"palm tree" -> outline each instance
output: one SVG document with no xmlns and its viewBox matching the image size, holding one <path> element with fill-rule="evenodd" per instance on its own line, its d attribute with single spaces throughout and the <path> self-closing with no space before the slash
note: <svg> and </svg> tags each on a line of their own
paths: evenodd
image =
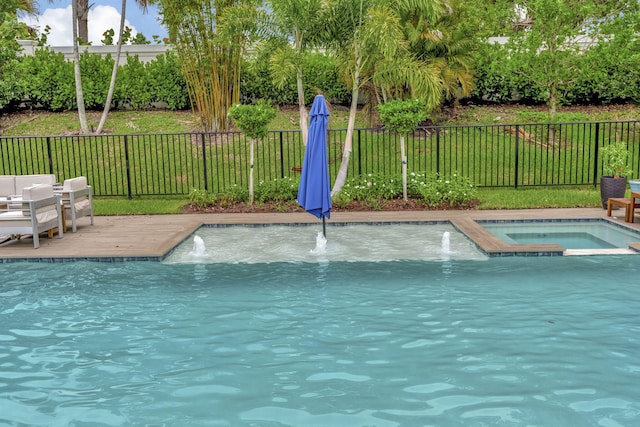
<svg viewBox="0 0 640 427">
<path fill-rule="evenodd" d="M 24 13 L 31 14 L 36 12 L 37 8 L 37 0 L 3 0 L 2 4 L 0 4 L 0 20 L 6 12 L 11 15 Z"/>
<path fill-rule="evenodd" d="M 358 94 L 367 80 L 363 74 L 372 56 L 366 53 L 372 46 L 366 35 L 365 21 L 367 13 L 371 4 L 371 0 L 341 0 L 333 3 L 328 16 L 327 32 L 323 34 L 330 48 L 336 57 L 341 72 L 351 89 L 351 103 L 341 165 L 331 192 L 332 196 L 339 193 L 346 181 L 353 141 L 353 135 L 358 104 Z"/>
<path fill-rule="evenodd" d="M 110 108 L 113 96 L 121 52 L 123 41 L 123 35 L 125 26 L 126 6 L 126 0 L 122 0 L 121 7 L 121 15 L 119 31 L 119 37 L 116 49 L 116 53 L 109 87 L 107 97 L 102 115 L 98 126 L 95 132 L 97 134 L 101 133 L 107 118 Z M 147 0 L 134 0 L 145 12 L 147 7 Z"/>
<path fill-rule="evenodd" d="M 420 0 L 409 2 L 398 2 L 391 0 L 377 1 L 370 11 L 371 19 L 371 31 L 380 31 L 385 37 L 381 42 L 377 60 L 372 62 L 371 79 L 383 101 L 392 99 L 419 98 L 426 100 L 428 108 L 434 108 L 440 101 L 442 86 L 437 65 L 428 59 L 418 56 L 412 48 L 417 41 L 437 37 L 437 30 L 432 24 L 447 10 L 443 0 Z"/>
<path fill-rule="evenodd" d="M 81 129 L 83 134 L 89 134 L 89 129 L 86 114 L 82 88 L 82 84 L 78 43 L 78 23 L 75 17 L 77 16 L 78 0 L 72 0 L 72 19 L 73 51 L 74 73 L 76 93 L 76 98 L 78 113 Z"/>
<path fill-rule="evenodd" d="M 446 99 L 451 100 L 455 103 L 460 97 L 469 96 L 473 89 L 474 80 L 473 67 L 473 57 L 478 47 L 476 40 L 477 28 L 466 24 L 472 21 L 466 0 L 448 0 L 445 10 L 433 23 L 433 28 L 425 28 L 424 37 L 417 37 L 411 45 L 411 49 L 420 60 L 429 61 L 434 64 L 439 71 L 440 77 L 443 87 L 443 95 Z"/>
<path fill-rule="evenodd" d="M 407 97 L 422 98 L 429 109 L 434 108 L 441 99 L 442 87 L 441 72 L 431 61 L 418 57 L 411 49 L 412 42 L 422 37 L 432 37 L 432 28 L 428 25 L 434 22 L 447 10 L 441 0 L 419 0 L 411 2 L 399 2 L 392 0 L 336 0 L 331 16 L 334 22 L 326 26 L 330 28 L 339 28 L 342 34 L 327 34 L 331 40 L 330 44 L 340 60 L 341 67 L 352 89 L 352 101 L 346 138 L 344 146 L 342 162 L 332 190 L 332 195 L 339 193 L 346 181 L 352 146 L 352 139 L 358 100 L 358 94 L 361 88 L 369 84 L 382 99 L 401 99 Z"/>
<path fill-rule="evenodd" d="M 90 7 L 89 0 L 77 0 L 77 4 L 75 13 L 73 15 L 74 19 L 76 19 L 78 24 L 78 37 L 82 42 L 84 44 L 88 44 L 89 41 L 88 36 L 88 16 Z"/>
<path fill-rule="evenodd" d="M 326 27 L 323 16 L 326 6 L 325 1 L 311 0 L 268 0 L 272 13 L 275 33 L 284 40 L 272 55 L 270 62 L 271 75 L 277 86 L 283 86 L 288 79 L 295 76 L 297 86 L 299 115 L 299 122 L 303 140 L 305 147 L 308 136 L 308 114 L 305 103 L 302 63 L 304 54 L 314 47 L 317 41 L 316 36 L 321 28 Z"/>
</svg>

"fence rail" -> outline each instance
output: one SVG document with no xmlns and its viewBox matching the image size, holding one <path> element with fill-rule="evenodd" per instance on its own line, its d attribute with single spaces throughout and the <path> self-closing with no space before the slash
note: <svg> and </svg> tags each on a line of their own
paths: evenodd
<svg viewBox="0 0 640 427">
<path fill-rule="evenodd" d="M 237 132 L 218 133 L 143 134 L 29 137 L 0 137 L 0 175 L 47 173 L 54 174 L 59 181 L 81 175 L 87 176 L 97 196 L 116 196 L 133 197 L 167 195 L 187 195 L 195 188 L 220 193 L 233 186 L 248 186 L 249 166 L 249 140 Z M 406 137 L 409 172 L 437 172 L 443 174 L 457 173 L 469 177 L 478 187 L 509 187 L 575 185 L 597 185 L 602 169 L 599 153 L 600 148 L 618 141 L 624 141 L 631 152 L 634 177 L 640 177 L 640 121 L 421 127 Z M 371 174 L 399 175 L 401 171 L 399 137 L 382 129 L 356 129 L 354 136 L 348 176 Z M 304 152 L 300 131 L 271 131 L 265 139 L 256 146 L 254 171 L 257 182 L 293 176 L 299 172 L 303 162 Z M 332 180 L 336 177 L 343 155 L 345 129 L 328 130 L 329 168 Z"/>
</svg>

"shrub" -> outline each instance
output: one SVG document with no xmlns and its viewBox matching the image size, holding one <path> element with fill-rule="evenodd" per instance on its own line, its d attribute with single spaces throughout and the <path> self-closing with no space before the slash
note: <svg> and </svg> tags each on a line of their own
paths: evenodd
<svg viewBox="0 0 640 427">
<path fill-rule="evenodd" d="M 504 103 L 512 100 L 515 88 L 508 69 L 506 48 L 498 44 L 485 44 L 481 44 L 481 49 L 478 50 L 475 60 L 476 66 L 476 83 L 471 98 L 480 101 L 489 101 L 499 103 Z"/>
<path fill-rule="evenodd" d="M 276 179 L 269 181 L 259 181 L 255 188 L 255 200 L 259 203 L 264 203 L 269 201 L 278 202 L 282 202 L 291 201 L 296 199 L 299 185 L 299 178 L 286 177 L 284 178 Z"/>
<path fill-rule="evenodd" d="M 412 172 L 409 177 L 408 182 L 408 192 L 412 195 L 419 196 L 428 206 L 435 207 L 447 206 L 452 207 L 468 204 L 477 199 L 478 195 L 477 189 L 470 179 L 456 173 L 449 176 L 441 176 L 435 173 L 416 173 Z"/>
<path fill-rule="evenodd" d="M 41 108 L 52 111 L 70 110 L 76 107 L 74 71 L 73 73 L 73 63 L 65 61 L 63 54 L 54 52 L 47 48 L 36 49 L 33 56 L 24 57 L 21 66 L 21 76 L 25 81 L 25 93 L 33 104 Z"/>
<path fill-rule="evenodd" d="M 295 81 L 289 82 L 280 90 L 275 87 L 270 74 L 268 56 L 262 55 L 251 61 L 245 61 L 242 66 L 241 83 L 241 102 L 244 104 L 250 104 L 259 99 L 267 99 L 279 105 L 293 104 L 297 103 L 297 91 Z"/>
<path fill-rule="evenodd" d="M 268 126 L 271 120 L 275 118 L 277 111 L 262 99 L 255 104 L 237 104 L 232 106 L 228 111 L 228 115 L 233 121 L 236 126 L 240 129 L 242 133 L 253 140 L 262 140 L 268 133 Z"/>
<path fill-rule="evenodd" d="M 119 73 L 116 83 L 116 92 L 114 98 L 117 101 L 115 105 L 123 105 L 133 109 L 144 109 L 150 106 L 152 99 L 151 92 L 149 86 L 149 78 L 146 67 L 140 60 L 138 55 L 131 56 L 127 55 L 127 63 L 119 68 Z"/>
<path fill-rule="evenodd" d="M 336 198 L 339 203 L 347 201 L 361 201 L 372 202 L 381 199 L 393 199 L 402 195 L 402 181 L 400 176 L 394 177 L 378 174 L 366 174 L 368 175 L 349 178 Z"/>
<path fill-rule="evenodd" d="M 216 201 L 216 196 L 204 190 L 197 189 L 193 188 L 189 195 L 189 199 L 190 203 L 199 208 L 204 208 L 209 207 L 214 205 Z"/>
<path fill-rule="evenodd" d="M 176 54 L 171 51 L 169 51 L 144 65 L 146 68 L 146 75 L 151 102 L 163 102 L 167 104 L 167 108 L 171 110 L 180 110 L 189 108 L 190 104 L 186 86 L 186 82 Z"/>
<path fill-rule="evenodd" d="M 239 186 L 235 183 L 233 186 L 228 188 L 223 192 L 217 195 L 217 203 L 221 206 L 231 206 L 238 203 L 246 203 L 249 199 L 249 191 L 247 187 Z"/>
<path fill-rule="evenodd" d="M 80 67 L 82 75 L 82 80 L 83 96 L 86 109 L 93 110 L 99 110 L 104 108 L 110 82 L 114 60 L 109 54 L 104 59 L 98 54 L 92 54 L 85 51 L 80 57 Z M 74 87 L 74 97 L 75 95 L 75 85 Z"/>
<path fill-rule="evenodd" d="M 344 105 L 350 103 L 350 93 L 342 82 L 339 81 L 335 60 L 333 57 L 319 53 L 311 53 L 306 55 L 303 64 L 303 69 L 305 84 L 305 93 L 309 94 L 322 93 L 331 104 L 339 104 Z M 313 96 L 308 96 L 311 101 Z"/>
<path fill-rule="evenodd" d="M 621 35 L 616 35 L 615 39 L 595 45 L 585 52 L 583 60 L 584 66 L 578 68 L 580 72 L 575 89 L 575 101 L 579 103 L 599 103 L 604 104 L 634 102 L 640 102 L 640 76 L 637 71 L 640 66 L 640 54 L 637 53 L 640 48 L 640 41 L 634 39 L 629 40 Z"/>
<path fill-rule="evenodd" d="M 16 77 L 20 76 L 20 65 L 21 59 L 18 55 L 20 47 L 16 39 L 16 33 L 20 27 L 17 21 L 13 19 L 2 21 L 0 18 L 0 108 L 10 108 L 22 101 L 24 90 L 24 80 Z"/>
<path fill-rule="evenodd" d="M 243 64 L 241 79 L 241 102 L 247 104 L 252 103 L 259 99 L 267 99 L 279 105 L 297 104 L 297 89 L 295 80 L 287 81 L 283 89 L 278 89 L 273 83 L 269 68 L 269 51 L 264 51 L 259 53 L 257 57 Z M 306 100 L 309 105 L 313 102 L 313 94 L 322 93 L 333 104 L 340 104 L 347 105 L 350 101 L 350 94 L 344 84 L 339 81 L 335 60 L 327 55 L 319 53 L 310 53 L 305 56 L 303 64 L 304 86 Z"/>
</svg>

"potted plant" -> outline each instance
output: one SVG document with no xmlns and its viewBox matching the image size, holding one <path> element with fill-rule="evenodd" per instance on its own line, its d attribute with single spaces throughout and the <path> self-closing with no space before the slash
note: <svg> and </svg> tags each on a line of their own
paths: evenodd
<svg viewBox="0 0 640 427">
<path fill-rule="evenodd" d="M 601 197 L 603 209 L 607 209 L 607 202 L 609 198 L 619 198 L 624 197 L 626 189 L 627 177 L 633 172 L 628 163 L 631 154 L 624 142 L 617 142 L 600 148 L 603 174 L 601 177 Z"/>
</svg>

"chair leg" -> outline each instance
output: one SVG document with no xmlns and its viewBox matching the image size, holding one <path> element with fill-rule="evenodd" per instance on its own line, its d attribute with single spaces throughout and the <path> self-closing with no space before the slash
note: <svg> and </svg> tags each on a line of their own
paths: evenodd
<svg viewBox="0 0 640 427">
<path fill-rule="evenodd" d="M 76 212 L 74 208 L 71 208 L 72 220 L 72 231 L 74 234 L 77 230 L 77 224 L 76 222 L 77 220 L 76 216 Z"/>
</svg>

